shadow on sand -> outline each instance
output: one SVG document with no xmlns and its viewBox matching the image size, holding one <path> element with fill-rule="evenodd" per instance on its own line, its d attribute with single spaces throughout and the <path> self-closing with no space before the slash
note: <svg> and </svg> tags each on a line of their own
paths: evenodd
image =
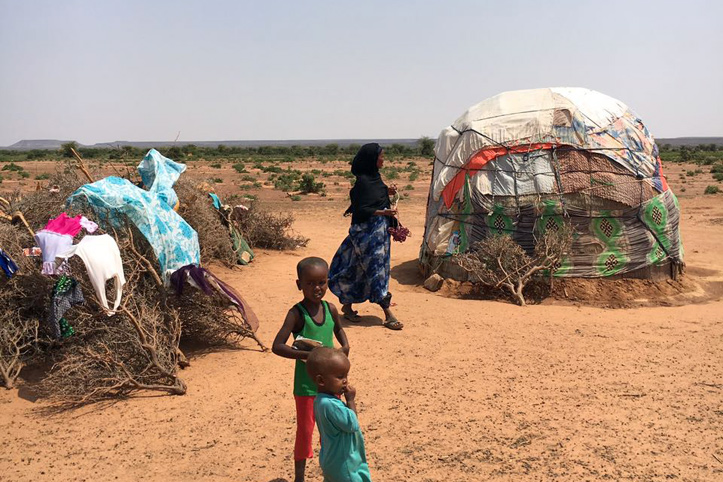
<svg viewBox="0 0 723 482">
<path fill-rule="evenodd" d="M 391 268 L 391 277 L 401 284 L 406 285 L 421 286 L 424 281 L 422 274 L 419 269 L 418 259 L 413 259 L 411 260 L 405 261 Z"/>
<path fill-rule="evenodd" d="M 342 318 L 342 321 L 344 328 L 353 327 L 383 327 L 383 319 L 377 316 L 371 315 L 359 316 L 359 321 L 353 322 L 346 319 Z"/>
</svg>

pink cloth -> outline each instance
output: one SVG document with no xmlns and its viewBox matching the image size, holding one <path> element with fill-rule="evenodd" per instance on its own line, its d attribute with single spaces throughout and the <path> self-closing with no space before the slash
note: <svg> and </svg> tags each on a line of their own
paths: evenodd
<svg viewBox="0 0 723 482">
<path fill-rule="evenodd" d="M 63 212 L 57 218 L 49 220 L 44 229 L 59 234 L 66 234 L 72 236 L 77 235 L 80 230 L 84 228 L 89 233 L 95 232 L 97 228 L 97 224 L 80 215 L 72 218 L 67 215 L 67 213 Z"/>
</svg>

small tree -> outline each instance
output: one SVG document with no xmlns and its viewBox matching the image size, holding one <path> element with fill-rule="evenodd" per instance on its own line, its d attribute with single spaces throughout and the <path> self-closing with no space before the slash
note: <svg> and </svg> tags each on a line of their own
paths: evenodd
<svg viewBox="0 0 723 482">
<path fill-rule="evenodd" d="M 554 271 L 559 266 L 571 247 L 573 230 L 569 225 L 564 225 L 556 230 L 550 229 L 538 237 L 533 255 L 528 255 L 519 244 L 515 242 L 507 235 L 492 236 L 474 244 L 468 252 L 455 256 L 456 263 L 470 274 L 473 280 L 494 289 L 506 289 L 516 300 L 522 306 L 527 305 L 523 293 L 524 288 L 535 276 L 539 276 L 545 271 Z"/>
<path fill-rule="evenodd" d="M 434 155 L 434 151 L 435 141 L 425 136 L 418 141 L 420 149 L 420 154 L 426 157 Z"/>
<path fill-rule="evenodd" d="M 65 157 L 72 158 L 73 156 L 73 152 L 71 151 L 79 149 L 78 148 L 78 143 L 75 141 L 70 141 L 70 142 L 62 144 L 60 148 L 61 153 Z"/>
</svg>

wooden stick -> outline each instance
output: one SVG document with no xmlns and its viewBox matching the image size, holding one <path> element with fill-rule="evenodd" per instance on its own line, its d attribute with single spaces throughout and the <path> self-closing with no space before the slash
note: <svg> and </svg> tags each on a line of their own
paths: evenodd
<svg viewBox="0 0 723 482">
<path fill-rule="evenodd" d="M 74 156 L 78 162 L 78 166 L 81 171 L 89 181 L 91 183 L 95 182 L 94 181 L 94 180 L 88 171 L 82 158 L 75 149 L 71 147 L 71 150 Z"/>
<path fill-rule="evenodd" d="M 28 223 L 21 211 L 16 211 L 12 216 L 12 220 L 15 221 L 16 219 L 20 219 L 30 234 L 32 238 L 36 237 L 34 232 Z"/>
</svg>

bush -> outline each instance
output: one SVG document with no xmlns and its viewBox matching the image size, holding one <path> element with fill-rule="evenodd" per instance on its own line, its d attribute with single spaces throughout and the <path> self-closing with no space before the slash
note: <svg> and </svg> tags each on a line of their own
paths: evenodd
<svg viewBox="0 0 723 482">
<path fill-rule="evenodd" d="M 453 259 L 458 265 L 468 272 L 473 280 L 492 289 L 506 289 L 520 305 L 524 306 L 526 302 L 523 293 L 523 289 L 534 277 L 552 269 L 560 263 L 572 245 L 573 237 L 573 230 L 568 224 L 558 229 L 549 229 L 539 236 L 532 256 L 528 255 L 519 244 L 513 241 L 509 235 L 494 235 L 472 245 L 469 251 L 463 254 L 455 255 Z"/>
<path fill-rule="evenodd" d="M 214 163 L 210 164 L 210 167 L 216 169 L 221 169 L 222 167 L 223 166 L 219 163 Z"/>
<path fill-rule="evenodd" d="M 19 172 L 24 170 L 24 168 L 23 167 L 16 164 L 14 162 L 10 162 L 10 164 L 7 164 L 2 167 L 3 172 L 4 171 Z"/>
<path fill-rule="evenodd" d="M 300 175 L 294 172 L 285 172 L 277 177 L 274 181 L 274 186 L 276 189 L 288 192 L 293 190 L 295 182 L 300 178 Z"/>
<path fill-rule="evenodd" d="M 717 181 L 723 181 L 723 172 L 713 173 L 713 178 Z"/>
<path fill-rule="evenodd" d="M 292 249 L 306 246 L 310 239 L 295 235 L 290 231 L 294 220 L 292 215 L 275 214 L 261 208 L 257 202 L 253 202 L 247 211 L 235 209 L 232 218 L 247 241 L 252 248 L 260 248 L 281 250 Z"/>
<path fill-rule="evenodd" d="M 245 164 L 241 162 L 239 162 L 232 165 L 233 169 L 234 169 L 239 173 L 244 173 L 248 172 L 245 167 Z"/>
<path fill-rule="evenodd" d="M 50 174 L 46 173 L 43 173 L 38 175 L 34 178 L 37 180 L 46 180 L 50 178 Z"/>
<path fill-rule="evenodd" d="M 301 201 L 302 197 L 299 195 L 294 195 L 290 197 L 291 201 Z"/>
<path fill-rule="evenodd" d="M 712 194 L 716 194 L 720 192 L 720 190 L 718 186 L 713 185 L 709 185 L 705 188 L 704 193 L 705 194 L 707 195 Z"/>
<path fill-rule="evenodd" d="M 299 190 L 303 193 L 319 193 L 323 191 L 325 184 L 321 182 L 316 182 L 314 175 L 309 173 L 303 174 L 299 183 Z"/>
<path fill-rule="evenodd" d="M 411 182 L 415 181 L 418 177 L 419 175 L 419 171 L 412 171 L 409 176 L 409 181 Z"/>
<path fill-rule="evenodd" d="M 397 168 L 393 167 L 390 167 L 386 168 L 382 168 L 382 173 L 386 179 L 391 180 L 398 179 L 399 177 L 399 172 Z"/>
</svg>

